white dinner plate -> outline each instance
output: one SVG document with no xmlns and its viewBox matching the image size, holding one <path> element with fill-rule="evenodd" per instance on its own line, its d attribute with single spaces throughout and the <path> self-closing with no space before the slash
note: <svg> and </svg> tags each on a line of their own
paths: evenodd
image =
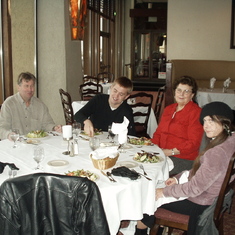
<svg viewBox="0 0 235 235">
<path fill-rule="evenodd" d="M 115 165 L 118 167 L 124 166 L 128 168 L 133 168 L 138 166 L 138 163 L 137 162 L 127 161 L 122 161 L 120 162 L 119 162 Z"/>
<path fill-rule="evenodd" d="M 69 162 L 65 160 L 52 160 L 47 163 L 49 166 L 58 167 L 65 166 L 69 164 Z"/>
</svg>

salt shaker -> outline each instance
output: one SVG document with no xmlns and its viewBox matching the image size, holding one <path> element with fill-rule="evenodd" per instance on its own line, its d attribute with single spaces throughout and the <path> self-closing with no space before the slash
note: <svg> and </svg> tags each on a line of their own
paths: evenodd
<svg viewBox="0 0 235 235">
<path fill-rule="evenodd" d="M 73 157 L 74 155 L 74 145 L 72 141 L 70 144 L 70 156 Z"/>
<path fill-rule="evenodd" d="M 78 155 L 79 152 L 78 139 L 74 139 L 74 155 Z"/>
</svg>

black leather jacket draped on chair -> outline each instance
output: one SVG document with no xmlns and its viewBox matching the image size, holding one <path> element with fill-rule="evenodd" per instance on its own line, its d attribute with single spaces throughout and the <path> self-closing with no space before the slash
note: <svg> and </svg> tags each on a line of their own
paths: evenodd
<svg viewBox="0 0 235 235">
<path fill-rule="evenodd" d="M 0 186 L 0 235 L 73 235 L 77 234 L 82 235 L 110 235 L 108 226 L 99 190 L 96 184 L 86 178 L 66 176 L 62 175 L 48 174 L 38 173 L 19 177 L 7 180 Z"/>
</svg>

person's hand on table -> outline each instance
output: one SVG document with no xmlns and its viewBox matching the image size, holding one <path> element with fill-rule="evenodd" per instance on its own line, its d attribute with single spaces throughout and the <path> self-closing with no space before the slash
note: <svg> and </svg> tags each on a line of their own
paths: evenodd
<svg viewBox="0 0 235 235">
<path fill-rule="evenodd" d="M 88 119 L 84 121 L 84 131 L 89 137 L 93 137 L 94 135 L 94 128 L 92 122 Z"/>
<path fill-rule="evenodd" d="M 62 126 L 61 125 L 57 125 L 53 127 L 53 131 L 55 131 L 59 133 L 62 133 Z"/>
<path fill-rule="evenodd" d="M 164 197 L 163 190 L 163 188 L 157 188 L 155 192 L 155 199 L 156 201 L 160 198 Z"/>
<path fill-rule="evenodd" d="M 172 156 L 180 154 L 180 151 L 176 148 L 172 148 L 174 149 L 162 149 L 163 153 L 164 151 L 165 156 Z M 175 154 L 172 154 L 173 153 Z"/>
</svg>

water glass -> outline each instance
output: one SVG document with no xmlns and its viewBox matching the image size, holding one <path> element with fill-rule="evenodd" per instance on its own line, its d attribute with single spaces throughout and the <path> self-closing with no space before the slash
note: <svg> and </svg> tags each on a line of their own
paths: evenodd
<svg viewBox="0 0 235 235">
<path fill-rule="evenodd" d="M 91 137 L 89 140 L 89 145 L 90 147 L 93 151 L 100 147 L 100 142 L 99 138 L 95 137 Z"/>
<path fill-rule="evenodd" d="M 44 148 L 40 146 L 35 146 L 33 150 L 33 158 L 37 163 L 37 167 L 33 169 L 38 170 L 43 170 L 42 166 L 40 164 L 41 162 L 44 158 Z"/>
<path fill-rule="evenodd" d="M 78 138 L 81 132 L 81 123 L 75 122 L 72 124 L 73 133 L 75 136 L 75 138 Z"/>
<path fill-rule="evenodd" d="M 10 137 L 14 142 L 13 148 L 16 148 L 17 146 L 16 142 L 19 138 L 19 130 L 17 129 L 12 129 L 12 132 L 10 133 Z"/>
</svg>

